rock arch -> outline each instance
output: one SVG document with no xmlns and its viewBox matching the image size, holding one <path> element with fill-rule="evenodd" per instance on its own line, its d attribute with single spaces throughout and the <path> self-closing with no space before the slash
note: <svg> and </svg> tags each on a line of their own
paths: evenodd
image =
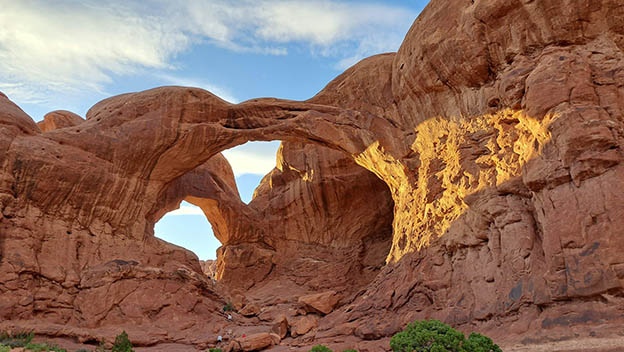
<svg viewBox="0 0 624 352">
<path fill-rule="evenodd" d="M 153 167 L 152 174 L 164 174 L 163 169 L 168 169 L 171 175 L 156 177 L 155 201 L 146 216 L 145 229 L 146 236 L 150 236 L 153 225 L 167 211 L 184 199 L 201 207 L 213 226 L 217 237 L 224 246 L 253 243 L 274 250 L 280 239 L 297 240 L 287 232 L 294 229 L 299 240 L 306 243 L 337 247 L 358 246 L 363 238 L 383 231 L 388 237 L 378 246 L 385 247 L 391 242 L 390 224 L 392 209 L 390 195 L 380 181 L 350 160 L 353 156 L 343 151 L 357 148 L 358 135 L 328 142 L 319 133 L 327 131 L 344 134 L 358 130 L 357 124 L 350 125 L 345 133 L 340 125 L 332 126 L 327 114 L 341 113 L 342 109 L 334 109 L 316 104 L 282 102 L 275 100 L 249 102 L 244 109 L 232 106 L 201 90 L 178 87 L 165 87 L 154 92 L 150 91 L 136 94 L 151 94 L 156 101 L 165 101 L 159 95 L 177 94 L 200 96 L 214 104 L 236 109 L 221 116 L 228 116 L 211 122 L 187 123 L 178 134 L 183 136 L 167 147 Z M 283 164 L 269 182 L 292 182 L 274 179 L 282 176 L 284 168 L 304 172 L 307 164 L 297 165 L 298 153 L 304 153 L 315 166 L 307 177 L 310 184 L 319 183 L 335 191 L 327 193 L 316 184 L 301 191 L 316 193 L 317 201 L 341 194 L 349 200 L 331 200 L 329 204 L 319 205 L 324 217 L 312 216 L 322 228 L 314 229 L 302 222 L 289 229 L 283 228 L 272 210 L 266 208 L 271 199 L 246 205 L 239 198 L 229 165 L 221 155 L 209 154 L 229 148 L 233 143 L 241 143 L 250 140 L 269 140 L 281 135 L 287 141 L 279 152 Z M 130 111 L 142 110 L 127 103 L 106 102 L 100 106 L 96 105 L 88 114 L 88 121 L 98 119 L 104 123 L 111 116 L 129 116 L 127 111 L 120 113 L 110 106 L 119 105 Z M 272 119 L 281 122 L 283 114 L 294 114 L 290 111 L 312 117 L 312 122 L 305 120 L 303 130 L 309 125 L 316 126 L 310 131 L 301 132 L 291 126 L 306 117 L 290 116 L 291 121 L 281 126 L 273 126 Z M 339 220 L 336 206 L 341 201 L 352 205 L 345 208 L 354 212 L 352 220 Z M 337 189 L 328 183 L 341 184 L 333 178 L 350 179 L 349 186 L 369 192 L 369 196 L 346 189 Z M 227 276 L 250 277 L 249 281 L 238 279 L 236 284 L 253 284 L 258 275 L 247 269 L 245 274 L 239 270 Z M 192 117 L 191 108 L 185 106 L 185 120 L 190 121 L 203 121 L 200 115 L 205 111 L 213 111 L 213 108 L 205 108 Z M 258 261 L 257 252 L 261 251 L 264 257 L 268 251 L 247 246 L 243 251 Z M 332 148 L 306 149 L 300 140 L 320 146 L 330 144 Z M 357 210 L 364 203 L 360 199 L 378 201 L 376 205 Z M 175 120 L 179 117 L 166 115 L 159 117 L 152 115 L 148 119 Z M 324 180 L 322 172 L 320 168 L 331 168 L 329 180 Z M 210 144 L 212 140 L 228 142 L 216 149 Z M 184 166 L 174 165 L 168 160 L 185 160 Z M 215 136 L 205 137 L 206 129 L 218 131 Z M 306 231 L 296 230 L 296 226 L 307 226 Z M 378 117 L 368 115 L 366 123 Z M 387 254 L 388 248 L 374 251 Z M 271 271 L 272 264 L 266 263 L 268 267 L 265 272 Z M 378 259 L 374 259 L 374 268 L 379 266 Z M 240 264 L 240 257 L 230 261 Z M 220 280 L 224 274 L 224 269 L 217 276 Z M 131 98 L 145 102 L 145 98 Z M 169 114 L 172 108 L 163 108 Z M 373 212 L 364 216 L 363 211 Z M 227 264 L 220 261 L 221 267 Z M 120 99 L 130 98 L 123 95 Z"/>
<path fill-rule="evenodd" d="M 96 105 L 88 112 L 86 121 L 75 128 L 61 129 L 45 135 L 47 141 L 72 150 L 82 150 L 94 156 L 93 160 L 105 162 L 111 172 L 139 180 L 142 187 L 151 182 L 155 185 L 165 185 L 200 165 L 222 150 L 253 140 L 303 140 L 345 152 L 353 156 L 360 154 L 377 141 L 392 141 L 392 132 L 396 131 L 387 121 L 371 114 L 328 106 L 271 99 L 255 100 L 233 106 L 200 89 L 176 87 L 163 87 L 139 93 L 128 94 L 108 99 Z"/>
</svg>

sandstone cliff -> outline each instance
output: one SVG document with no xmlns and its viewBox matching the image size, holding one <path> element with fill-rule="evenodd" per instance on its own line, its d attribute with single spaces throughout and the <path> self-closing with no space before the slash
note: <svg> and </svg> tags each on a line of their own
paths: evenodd
<svg viewBox="0 0 624 352">
<path fill-rule="evenodd" d="M 38 333 L 109 339 L 115 328 L 124 327 L 144 345 L 167 341 L 210 345 L 222 331 L 265 330 L 284 320 L 289 334 L 280 344 L 300 347 L 323 343 L 366 350 L 387 346 L 387 339 L 413 319 L 436 318 L 468 331 L 478 330 L 508 342 L 612 336 L 621 324 L 624 267 L 624 206 L 622 152 L 624 133 L 624 8 L 618 0 L 571 1 L 433 0 L 415 21 L 398 52 L 367 58 L 336 78 L 316 96 L 304 102 L 257 98 L 234 106 L 199 88 L 165 87 L 109 98 L 93 106 L 85 121 L 42 133 L 34 122 L 4 96 L 0 96 L 0 294 L 0 327 L 34 327 Z M 153 224 L 184 198 L 202 207 L 223 246 L 219 251 L 216 286 L 204 276 L 196 256 L 153 237 Z M 277 169 L 266 176 L 249 206 L 241 203 L 227 162 L 217 153 L 249 140 L 284 140 Z M 331 301 L 329 314 L 302 309 L 299 297 L 321 291 L 325 307 Z M 228 298 L 240 303 L 241 313 L 229 321 L 221 309 Z M 263 335 L 258 341 L 275 341 Z"/>
</svg>

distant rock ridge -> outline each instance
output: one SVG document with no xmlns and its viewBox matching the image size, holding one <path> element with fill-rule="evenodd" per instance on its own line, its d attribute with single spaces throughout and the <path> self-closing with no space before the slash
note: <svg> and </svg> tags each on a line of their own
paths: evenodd
<svg viewBox="0 0 624 352">
<path fill-rule="evenodd" d="M 58 110 L 49 113 L 45 115 L 43 120 L 37 123 L 42 132 L 48 132 L 57 129 L 76 126 L 82 123 L 84 119 L 78 115 L 69 111 L 62 110 Z"/>
<path fill-rule="evenodd" d="M 553 340 L 595 339 L 616 337 L 622 324 L 624 265 L 624 178 L 622 146 L 624 142 L 624 12 L 619 0 L 570 1 L 432 0 L 414 23 L 398 52 L 369 57 L 345 71 L 314 97 L 303 102 L 264 98 L 232 105 L 199 88 L 163 87 L 104 99 L 89 110 L 85 120 L 69 112 L 52 112 L 38 125 L 3 94 L 0 101 L 0 330 L 28 329 L 45 335 L 111 340 L 119 327 L 127 330 L 134 344 L 145 346 L 170 342 L 246 349 L 277 344 L 305 350 L 320 342 L 335 349 L 388 350 L 388 338 L 415 319 L 436 318 L 462 330 L 486 333 L 505 346 L 546 343 Z M 193 253 L 153 237 L 153 224 L 184 199 L 202 208 L 222 245 L 215 263 L 202 265 Z M 219 152 L 251 140 L 282 140 L 277 167 L 264 178 L 248 206 L 240 200 L 230 166 Z M 323 305 L 321 310 L 308 309 L 310 295 Z M 253 345 L 241 335 L 254 336 Z"/>
</svg>

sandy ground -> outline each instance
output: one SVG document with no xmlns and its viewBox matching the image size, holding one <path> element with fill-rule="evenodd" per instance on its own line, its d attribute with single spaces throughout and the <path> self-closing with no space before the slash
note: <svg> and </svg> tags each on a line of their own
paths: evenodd
<svg viewBox="0 0 624 352">
<path fill-rule="evenodd" d="M 578 338 L 571 340 L 533 344 L 500 345 L 504 352 L 624 352 L 624 337 L 619 336 L 615 337 Z M 203 351 L 194 346 L 179 344 L 163 344 L 159 345 L 146 347 L 133 347 L 136 352 L 187 352 Z M 94 351 L 97 346 L 78 343 L 70 339 L 60 338 L 47 338 L 35 337 L 34 342 L 46 342 L 50 344 L 55 344 L 72 352 L 82 348 L 88 351 Z"/>
<path fill-rule="evenodd" d="M 624 337 L 613 337 L 609 338 L 583 338 L 571 340 L 527 345 L 523 345 L 501 346 L 504 352 L 619 352 L 624 351 Z"/>
</svg>

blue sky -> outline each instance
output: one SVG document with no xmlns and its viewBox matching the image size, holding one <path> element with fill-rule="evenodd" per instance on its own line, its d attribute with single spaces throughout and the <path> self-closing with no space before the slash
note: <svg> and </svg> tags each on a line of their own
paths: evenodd
<svg viewBox="0 0 624 352">
<path fill-rule="evenodd" d="M 428 1 L 254 0 L 187 0 L 179 2 L 164 0 L 133 1 L 21 0 L 0 0 L 0 89 L 38 122 L 49 111 L 60 109 L 70 110 L 83 116 L 92 105 L 109 96 L 166 85 L 184 85 L 204 88 L 233 103 L 259 97 L 275 97 L 300 100 L 313 96 L 332 79 L 362 58 L 379 53 L 397 50 L 411 24 Z M 202 259 L 213 258 L 219 244 L 211 233 L 209 224 L 199 210 L 183 203 L 181 209 L 164 217 L 154 228 L 157 236 L 192 250 Z M 248 203 L 258 182 L 275 164 L 275 154 L 279 142 L 256 144 L 249 143 L 224 153 L 233 166 L 242 199 Z"/>
</svg>

